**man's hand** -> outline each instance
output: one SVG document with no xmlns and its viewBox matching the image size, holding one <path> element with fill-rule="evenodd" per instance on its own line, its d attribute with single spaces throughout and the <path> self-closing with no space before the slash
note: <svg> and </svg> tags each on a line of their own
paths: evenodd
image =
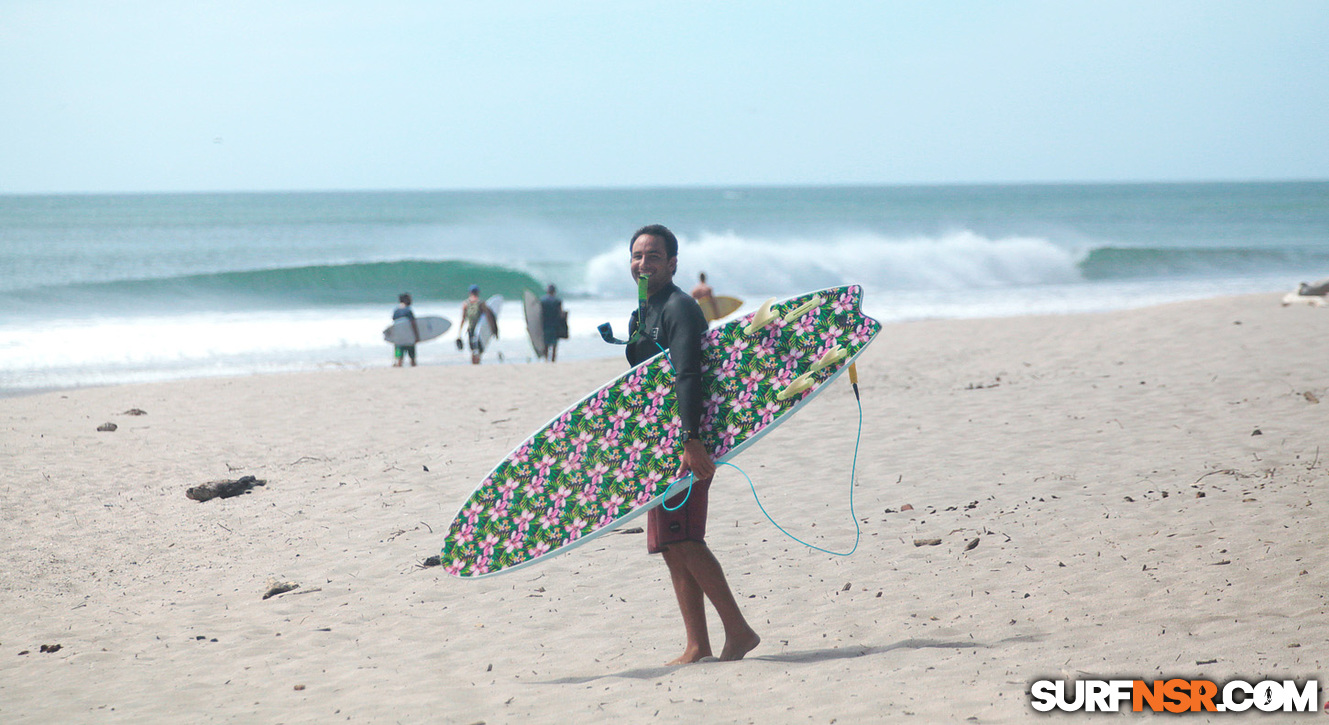
<svg viewBox="0 0 1329 725">
<path fill-rule="evenodd" d="M 684 443 L 678 475 L 680 476 L 692 473 L 695 481 L 703 481 L 712 478 L 716 470 L 716 466 L 704 444 L 700 439 L 690 439 Z"/>
</svg>

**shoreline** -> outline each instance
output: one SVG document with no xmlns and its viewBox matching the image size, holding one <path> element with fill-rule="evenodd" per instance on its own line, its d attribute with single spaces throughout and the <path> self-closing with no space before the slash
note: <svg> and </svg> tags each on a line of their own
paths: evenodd
<svg viewBox="0 0 1329 725">
<path fill-rule="evenodd" d="M 38 387 L 5 387 L 0 377 L 0 400 L 81 389 L 180 381 L 310 373 L 341 370 L 368 370 L 390 365 L 391 346 L 375 352 L 372 361 L 365 355 L 327 359 L 314 363 L 292 363 L 301 353 L 291 352 L 283 353 L 284 363 L 264 363 L 283 365 L 285 369 L 269 370 L 251 370 L 252 363 L 230 363 L 239 369 L 227 372 L 210 372 L 207 360 L 196 361 L 184 373 L 153 372 L 161 368 L 143 367 L 108 374 L 144 378 L 139 380 L 114 379 L 104 382 L 83 382 L 45 385 Z M 875 309 L 877 319 L 887 325 L 950 320 L 999 320 L 1046 316 L 1089 316 L 1175 303 L 1214 301 L 1234 296 L 1274 294 L 1273 290 L 1240 294 L 1199 297 L 1184 296 L 1179 299 L 1114 306 L 1098 309 L 1036 310 L 1006 315 L 1004 311 L 991 316 L 936 315 L 932 316 L 885 316 Z M 561 364 L 621 357 L 621 349 L 603 343 L 594 332 L 595 319 L 610 317 L 609 310 L 628 309 L 631 301 L 620 301 L 608 306 L 602 302 L 590 307 L 592 322 L 579 321 L 576 339 L 563 341 L 559 348 Z M 499 346 L 487 353 L 481 366 L 539 363 L 527 344 L 523 318 L 510 308 L 502 320 L 503 329 L 519 331 L 515 343 L 510 337 L 500 339 Z M 462 352 L 452 356 L 452 332 L 421 351 L 421 367 L 448 367 L 470 364 Z M 756 308 L 758 300 L 752 299 L 746 301 L 733 317 L 749 313 Z M 507 359 L 495 359 L 507 353 Z M 582 312 L 574 305 L 573 312 Z"/>
<path fill-rule="evenodd" d="M 858 361 L 864 415 L 854 497 L 863 542 L 852 558 L 825 556 L 790 541 L 766 522 L 742 478 L 722 470 L 712 488 L 709 541 L 763 643 L 740 662 L 664 667 L 683 645 L 681 626 L 663 562 L 646 554 L 642 535 L 615 532 L 549 562 L 491 579 L 464 581 L 418 565 L 436 550 L 459 503 L 504 454 L 559 411 L 627 368 L 621 357 L 532 365 L 470 365 L 304 372 L 107 386 L 0 399 L 0 458 L 3 462 L 0 592 L 0 717 L 15 723 L 100 720 L 115 722 L 560 722 L 595 719 L 760 722 L 904 719 L 1017 723 L 1030 720 L 1029 682 L 1044 678 L 1194 676 L 1208 679 L 1327 678 L 1329 552 L 1321 545 L 1329 514 L 1317 495 L 1329 482 L 1322 404 L 1329 404 L 1329 372 L 1322 364 L 1329 310 L 1279 304 L 1279 294 L 1262 293 L 1100 313 L 891 322 Z M 857 414 L 849 385 L 837 384 L 738 459 L 772 518 L 812 544 L 843 551 L 855 537 L 847 500 Z M 184 495 L 189 486 L 247 475 L 266 482 L 243 496 L 197 503 Z M 301 586 L 266 599 L 270 579 Z"/>
</svg>

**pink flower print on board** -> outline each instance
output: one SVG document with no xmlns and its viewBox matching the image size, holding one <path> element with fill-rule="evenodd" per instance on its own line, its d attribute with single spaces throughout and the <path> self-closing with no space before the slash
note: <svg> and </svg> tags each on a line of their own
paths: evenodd
<svg viewBox="0 0 1329 725">
<path fill-rule="evenodd" d="M 800 335 L 807 334 L 813 331 L 817 320 L 817 316 L 813 314 L 806 314 L 796 322 L 793 326 L 795 332 Z"/>
<path fill-rule="evenodd" d="M 663 384 L 659 384 L 652 390 L 648 392 L 648 397 L 651 407 L 658 408 L 663 405 L 664 399 L 671 390 L 670 386 Z"/>
<path fill-rule="evenodd" d="M 638 496 L 637 505 L 643 505 L 650 500 L 655 494 L 658 488 L 659 484 L 663 479 L 663 474 L 657 471 L 652 471 L 645 476 L 642 481 L 642 489 Z"/>
<path fill-rule="evenodd" d="M 764 374 L 754 369 L 742 378 L 742 383 L 748 391 L 754 391 L 764 379 Z"/>
<path fill-rule="evenodd" d="M 537 558 L 549 552 L 552 546 L 548 542 L 542 541 L 527 550 L 532 558 Z"/>
<path fill-rule="evenodd" d="M 465 509 L 464 514 L 471 525 L 476 524 L 480 516 L 483 512 L 484 508 L 482 504 L 478 502 L 473 502 Z"/>
<path fill-rule="evenodd" d="M 871 339 L 872 329 L 870 325 L 866 324 L 860 324 L 849 337 L 852 343 L 860 345 L 865 344 Z"/>
<path fill-rule="evenodd" d="M 645 428 L 653 426 L 658 422 L 657 408 L 647 408 L 638 415 L 635 421 L 636 425 L 640 428 Z"/>
<path fill-rule="evenodd" d="M 607 515 L 612 515 L 616 516 L 619 510 L 626 502 L 626 497 L 620 494 L 614 494 L 603 504 Z"/>
<path fill-rule="evenodd" d="M 547 530 L 558 525 L 561 519 L 561 506 L 559 509 L 549 508 L 540 518 L 540 525 L 542 530 Z"/>
<path fill-rule="evenodd" d="M 736 426 L 731 424 L 725 430 L 720 433 L 720 439 L 725 453 L 732 448 L 737 437 L 742 434 L 742 430 Z"/>
<path fill-rule="evenodd" d="M 582 456 L 573 453 L 560 464 L 560 470 L 564 476 L 569 476 L 582 470 Z"/>
<path fill-rule="evenodd" d="M 630 395 L 641 392 L 642 388 L 642 380 L 646 369 L 642 368 L 635 373 L 626 378 L 623 383 L 619 386 L 622 393 Z"/>
<path fill-rule="evenodd" d="M 517 530 L 523 534 L 528 531 L 535 518 L 535 513 L 528 510 L 523 511 L 516 517 L 515 522 L 517 525 Z"/>
<path fill-rule="evenodd" d="M 494 549 L 500 542 L 500 540 L 496 535 L 491 533 L 479 544 L 485 557 L 492 557 Z"/>
<path fill-rule="evenodd" d="M 537 476 L 548 477 L 550 471 L 557 461 L 553 456 L 547 455 L 534 465 L 536 465 Z"/>
<path fill-rule="evenodd" d="M 589 522 L 580 517 L 576 517 L 572 522 L 568 524 L 568 540 L 572 541 L 580 538 L 584 529 L 589 526 Z"/>
<path fill-rule="evenodd" d="M 652 458 L 658 460 L 670 456 L 674 451 L 674 441 L 670 440 L 659 440 L 651 448 L 651 452 Z"/>
<path fill-rule="evenodd" d="M 706 415 L 714 417 L 724 404 L 725 400 L 723 395 L 719 393 L 712 393 L 704 402 L 704 410 Z"/>
<path fill-rule="evenodd" d="M 568 425 L 571 423 L 571 413 L 565 413 L 557 419 L 551 427 L 547 435 L 547 440 L 554 441 L 561 440 L 566 437 Z"/>
<path fill-rule="evenodd" d="M 613 431 L 621 431 L 625 428 L 627 419 L 632 415 L 631 410 L 626 408 L 614 412 L 610 416 L 611 425 Z"/>
<path fill-rule="evenodd" d="M 543 493 L 548 479 L 537 475 L 525 484 L 522 489 L 524 495 L 528 498 L 534 497 Z"/>
<path fill-rule="evenodd" d="M 758 410 L 758 414 L 761 422 L 761 426 L 764 427 L 770 424 L 780 409 L 779 404 L 775 401 L 769 401 Z"/>
<path fill-rule="evenodd" d="M 632 461 L 623 461 L 614 472 L 614 481 L 621 486 L 622 484 L 635 476 L 635 469 Z"/>
<path fill-rule="evenodd" d="M 803 359 L 804 353 L 802 349 L 792 349 L 780 355 L 781 363 L 787 368 L 793 368 Z"/>
<path fill-rule="evenodd" d="M 643 451 L 649 446 L 647 441 L 638 440 L 629 444 L 626 450 L 627 455 L 630 462 L 635 465 L 640 461 Z"/>
<path fill-rule="evenodd" d="M 465 567 L 465 563 L 460 559 L 454 559 L 445 566 L 445 571 L 449 574 L 455 576 L 460 576 Z"/>
<path fill-rule="evenodd" d="M 671 446 L 677 438 L 681 430 L 681 420 L 677 417 L 672 417 L 664 426 L 665 439 Z"/>
<path fill-rule="evenodd" d="M 854 306 L 854 295 L 850 292 L 839 296 L 832 304 L 833 311 L 837 313 L 843 313 L 852 310 Z"/>
</svg>

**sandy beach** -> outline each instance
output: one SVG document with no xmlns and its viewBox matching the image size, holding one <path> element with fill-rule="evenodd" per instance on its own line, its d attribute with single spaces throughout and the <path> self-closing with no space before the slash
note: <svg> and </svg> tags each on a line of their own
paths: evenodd
<svg viewBox="0 0 1329 725">
<path fill-rule="evenodd" d="M 860 361 L 863 420 L 854 502 L 863 540 L 850 558 L 818 553 L 788 539 L 766 521 L 741 475 L 722 467 L 711 490 L 710 542 L 763 643 L 742 662 L 664 667 L 683 647 L 683 632 L 663 562 L 646 554 L 643 534 L 614 533 L 542 565 L 481 581 L 462 581 L 426 566 L 461 501 L 502 456 L 556 413 L 626 368 L 621 358 L 585 362 L 331 371 L 76 390 L 0 400 L 0 720 L 9 723 L 429 723 L 705 722 L 709 723 L 1024 722 L 1033 718 L 1028 685 L 1041 678 L 1322 679 L 1329 654 L 1329 501 L 1327 309 L 1282 305 L 1267 293 L 1100 314 L 889 324 Z M 841 382 L 735 461 L 751 476 L 769 514 L 792 534 L 843 552 L 854 544 L 850 478 L 858 414 L 848 382 Z M 199 502 L 185 496 L 189 487 L 244 475 L 266 482 L 244 496 Z M 300 586 L 264 600 L 272 580 Z"/>
</svg>

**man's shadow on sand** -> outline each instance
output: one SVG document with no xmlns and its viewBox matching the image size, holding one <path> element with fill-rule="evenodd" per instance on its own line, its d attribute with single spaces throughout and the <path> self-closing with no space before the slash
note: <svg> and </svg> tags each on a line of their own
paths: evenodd
<svg viewBox="0 0 1329 725">
<path fill-rule="evenodd" d="M 986 649 L 1007 644 L 1033 642 L 1042 639 L 1042 635 L 1022 635 L 1001 640 L 994 645 L 972 641 L 949 641 L 913 638 L 882 646 L 855 646 L 785 652 L 777 654 L 748 656 L 744 661 L 757 661 L 796 664 L 810 664 L 828 661 L 852 659 L 867 656 L 878 655 L 901 649 L 923 649 L 928 648 L 961 650 L 970 649 Z M 544 681 L 533 681 L 532 684 L 584 684 L 607 678 L 624 678 L 651 680 L 660 678 L 679 669 L 675 666 L 658 666 L 590 676 L 568 677 Z M 718 660 L 707 659 L 697 664 L 709 664 Z"/>
</svg>

